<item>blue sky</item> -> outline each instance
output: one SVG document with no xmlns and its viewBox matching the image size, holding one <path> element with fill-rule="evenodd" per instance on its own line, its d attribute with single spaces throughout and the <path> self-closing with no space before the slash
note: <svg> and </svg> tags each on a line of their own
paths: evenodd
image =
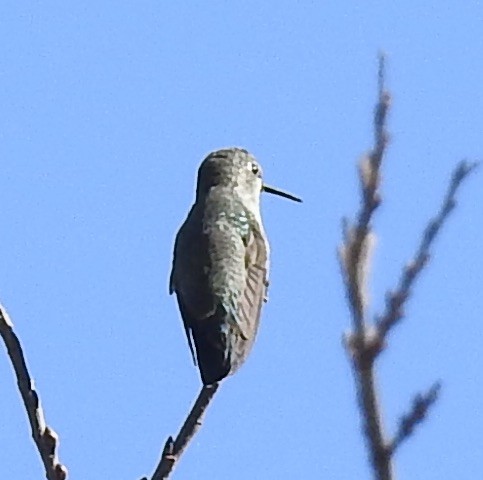
<svg viewBox="0 0 483 480">
<path fill-rule="evenodd" d="M 5 1 L 0 6 L 0 127 L 1 187 L 0 298 L 14 321 L 44 405 L 47 420 L 61 437 L 60 455 L 74 479 L 137 479 L 152 472 L 167 435 L 176 433 L 200 387 L 199 374 L 191 362 L 175 301 L 166 292 L 174 237 L 192 202 L 196 170 L 205 153 L 222 146 L 241 145 L 255 154 L 264 167 L 266 181 L 302 196 L 302 206 L 266 195 L 263 202 L 265 224 L 272 246 L 271 290 L 256 345 L 245 367 L 223 384 L 207 414 L 205 424 L 184 455 L 173 479 L 370 479 L 349 367 L 340 339 L 350 322 L 335 254 L 340 238 L 340 218 L 355 213 L 358 197 L 355 161 L 372 145 L 372 117 L 376 88 L 377 51 L 382 48 L 390 55 L 388 82 L 394 98 L 389 126 L 392 140 L 384 170 L 384 203 L 374 223 L 378 236 L 371 288 L 373 314 L 381 310 L 385 290 L 395 284 L 402 264 L 411 257 L 425 223 L 437 211 L 453 166 L 462 158 L 481 159 L 483 123 L 483 3 L 475 1 L 339 2 L 188 2 L 128 1 Z M 407 309 L 407 320 L 398 327 L 380 361 L 379 375 L 387 428 L 392 431 L 399 414 L 406 410 L 412 396 L 439 378 L 444 382 L 442 396 L 426 423 L 396 456 L 397 477 L 424 480 L 483 477 L 482 353 L 483 263 L 481 254 L 483 189 L 481 171 L 462 187 L 459 206 L 437 243 L 429 270 L 424 272 Z M 8 361 L 3 351 L 0 366 L 1 399 L 0 478 L 44 478 Z"/>
</svg>

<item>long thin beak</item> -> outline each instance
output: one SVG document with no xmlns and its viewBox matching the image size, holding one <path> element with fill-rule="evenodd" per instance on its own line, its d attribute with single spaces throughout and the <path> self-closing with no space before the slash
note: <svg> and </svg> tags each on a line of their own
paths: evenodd
<svg viewBox="0 0 483 480">
<path fill-rule="evenodd" d="M 275 188 L 265 184 L 262 187 L 262 191 L 280 196 L 297 202 L 301 202 L 303 201 L 299 198 L 291 194 Z"/>
</svg>

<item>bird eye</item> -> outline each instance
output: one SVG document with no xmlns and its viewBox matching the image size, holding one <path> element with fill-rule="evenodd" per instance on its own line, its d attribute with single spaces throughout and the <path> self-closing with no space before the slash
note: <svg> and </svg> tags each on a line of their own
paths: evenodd
<svg viewBox="0 0 483 480">
<path fill-rule="evenodd" d="M 252 168 L 251 166 L 252 173 L 256 175 L 257 174 L 259 173 L 259 166 L 257 164 L 253 163 L 252 164 Z"/>
</svg>

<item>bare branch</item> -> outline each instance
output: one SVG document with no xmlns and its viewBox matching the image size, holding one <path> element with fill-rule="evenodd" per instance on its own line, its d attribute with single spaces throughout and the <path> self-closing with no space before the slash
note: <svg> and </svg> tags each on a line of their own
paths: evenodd
<svg viewBox="0 0 483 480">
<path fill-rule="evenodd" d="M 357 216 L 356 224 L 352 225 L 346 220 L 343 227 L 343 244 L 339 251 L 339 257 L 347 294 L 352 313 L 354 328 L 361 336 L 364 330 L 365 307 L 367 303 L 366 286 L 367 273 L 370 260 L 371 247 L 373 243 L 370 224 L 374 212 L 380 204 L 379 186 L 380 182 L 380 168 L 385 152 L 388 141 L 388 136 L 385 125 L 390 104 L 390 95 L 385 89 L 384 83 L 385 69 L 385 56 L 379 55 L 379 85 L 378 100 L 374 115 L 374 128 L 375 144 L 371 152 L 362 158 L 359 165 L 359 175 L 362 197 L 360 210 Z"/>
<path fill-rule="evenodd" d="M 377 332 L 370 328 L 366 319 L 368 273 L 371 262 L 371 255 L 374 237 L 370 226 L 373 214 L 381 202 L 379 188 L 381 179 L 380 170 L 388 142 L 388 134 L 386 128 L 386 122 L 390 104 L 390 95 L 385 89 L 385 56 L 379 55 L 379 72 L 378 99 L 374 116 L 374 130 L 375 144 L 371 152 L 360 161 L 359 168 L 359 175 L 361 187 L 361 205 L 355 225 L 350 225 L 346 222 L 343 234 L 343 244 L 339 250 L 339 257 L 348 301 L 352 315 L 353 331 L 346 336 L 346 348 L 350 355 L 356 387 L 359 408 L 363 423 L 363 429 L 375 477 L 379 480 L 390 480 L 394 477 L 391 457 L 388 453 L 382 419 L 382 413 L 379 401 L 374 368 L 374 360 L 382 348 Z"/>
<path fill-rule="evenodd" d="M 399 422 L 398 429 L 393 439 L 390 443 L 388 449 L 392 455 L 402 443 L 412 435 L 415 427 L 423 421 L 428 413 L 430 407 L 435 403 L 439 396 L 441 389 L 441 382 L 435 382 L 428 391 L 423 394 L 418 394 L 414 397 L 411 409 L 408 413 L 402 416 Z"/>
<path fill-rule="evenodd" d="M 161 459 L 151 480 L 162 480 L 168 478 L 185 449 L 200 427 L 202 423 L 202 418 L 207 408 L 215 394 L 220 384 L 216 383 L 215 384 L 203 386 L 194 405 L 180 430 L 175 440 L 170 436 L 166 442 L 162 454 Z"/>
<path fill-rule="evenodd" d="M 376 319 L 377 328 L 382 339 L 386 337 L 388 333 L 404 316 L 404 305 L 411 292 L 411 289 L 419 275 L 427 263 L 430 256 L 430 249 L 434 241 L 448 217 L 456 205 L 456 194 L 459 187 L 465 178 L 477 167 L 477 163 L 470 163 L 466 161 L 461 161 L 456 167 L 453 173 L 450 183 L 439 212 L 428 224 L 423 233 L 420 244 L 413 260 L 406 265 L 403 271 L 396 291 L 389 292 L 386 296 L 386 309 L 383 315 Z"/>
<path fill-rule="evenodd" d="M 385 58 L 381 55 L 379 59 L 378 86 L 378 99 L 374 116 L 374 148 L 359 163 L 359 176 L 361 188 L 361 204 L 354 226 L 345 220 L 343 227 L 343 243 L 339 250 L 339 258 L 347 297 L 352 317 L 352 330 L 345 335 L 345 346 L 350 357 L 356 385 L 358 405 L 363 424 L 363 430 L 375 480 L 390 480 L 394 479 L 393 454 L 399 445 L 411 435 L 416 425 L 423 421 L 430 406 L 436 401 L 440 388 L 436 383 L 426 394 L 417 396 L 409 413 L 402 417 L 397 433 L 389 442 L 383 428 L 383 416 L 378 393 L 374 362 L 385 346 L 387 332 L 402 318 L 403 306 L 418 275 L 428 260 L 430 247 L 456 203 L 455 198 L 458 187 L 474 168 L 474 164 L 461 162 L 455 170 L 440 211 L 424 231 L 420 245 L 413 261 L 404 269 L 396 292 L 388 295 L 386 301 L 386 312 L 372 324 L 365 316 L 368 303 L 367 284 L 375 235 L 370 228 L 373 214 L 381 202 L 380 192 L 381 168 L 389 138 L 386 128 L 387 117 L 390 106 L 390 96 L 385 87 Z"/>
<path fill-rule="evenodd" d="M 18 387 L 26 410 L 31 429 L 33 439 L 38 450 L 45 469 L 46 478 L 49 480 L 67 480 L 67 469 L 59 460 L 57 451 L 59 443 L 58 436 L 55 431 L 46 425 L 44 415 L 39 396 L 35 389 L 33 380 L 29 374 L 26 362 L 19 339 L 13 329 L 13 323 L 4 309 L 0 304 L 0 334 L 6 346 L 8 355 L 12 364 L 17 381 Z"/>
</svg>

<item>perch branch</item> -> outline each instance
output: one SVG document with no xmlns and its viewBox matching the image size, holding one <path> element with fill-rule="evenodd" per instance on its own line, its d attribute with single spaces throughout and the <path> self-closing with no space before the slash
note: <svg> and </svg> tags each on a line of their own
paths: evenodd
<svg viewBox="0 0 483 480">
<path fill-rule="evenodd" d="M 60 463 L 57 452 L 59 443 L 58 436 L 54 430 L 46 425 L 44 415 L 39 396 L 34 387 L 34 382 L 29 373 L 21 345 L 19 339 L 15 333 L 13 328 L 13 324 L 4 308 L 0 304 L 0 334 L 5 344 L 17 380 L 17 384 L 25 407 L 30 425 L 33 439 L 39 453 L 44 466 L 47 480 L 67 480 L 67 470 L 65 466 Z"/>
<path fill-rule="evenodd" d="M 216 383 L 215 384 L 203 386 L 189 414 L 181 428 L 175 440 L 171 437 L 168 438 L 163 449 L 161 459 L 151 480 L 163 480 L 168 478 L 185 449 L 200 427 L 202 423 L 203 416 L 207 408 L 214 396 L 220 384 Z"/>
</svg>

